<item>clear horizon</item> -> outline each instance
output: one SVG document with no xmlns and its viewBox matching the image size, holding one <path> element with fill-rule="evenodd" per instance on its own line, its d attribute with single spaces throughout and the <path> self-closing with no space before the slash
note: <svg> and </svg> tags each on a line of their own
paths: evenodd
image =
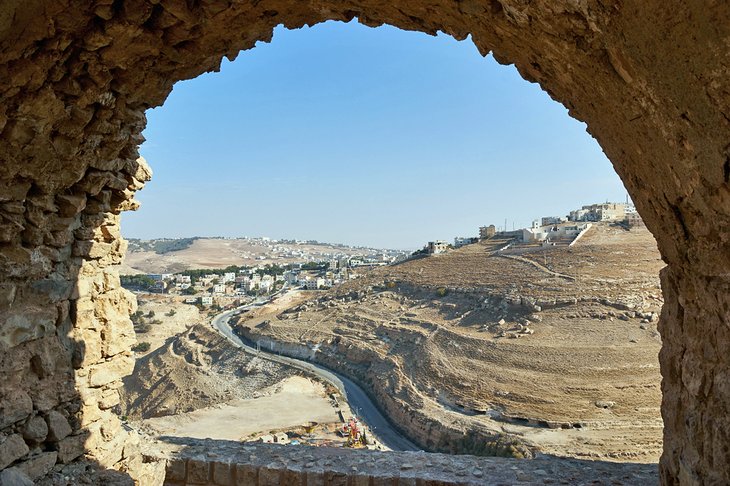
<svg viewBox="0 0 730 486">
<path fill-rule="evenodd" d="M 524 227 L 543 216 L 563 216 L 569 211 L 589 203 L 625 200 L 626 190 L 595 140 L 585 130 L 585 125 L 569 117 L 566 108 L 550 99 L 538 86 L 523 80 L 512 66 L 501 66 L 490 56 L 483 59 L 469 39 L 460 43 L 445 34 L 434 37 L 384 26 L 374 29 L 351 23 L 331 22 L 292 31 L 277 27 L 272 42 L 241 53 L 233 63 L 224 60 L 220 71 L 177 84 L 163 107 L 148 111 L 147 141 L 139 148 L 155 172 L 153 179 L 137 196 L 143 207 L 122 217 L 123 236 L 130 238 L 231 237 L 314 240 L 377 248 L 416 249 L 430 240 L 452 240 L 456 236 L 476 236 L 480 225 Z"/>
</svg>

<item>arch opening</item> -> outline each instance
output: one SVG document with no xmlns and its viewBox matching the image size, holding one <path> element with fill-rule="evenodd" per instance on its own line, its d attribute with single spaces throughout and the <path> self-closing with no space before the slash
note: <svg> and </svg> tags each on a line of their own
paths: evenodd
<svg viewBox="0 0 730 486">
<path fill-rule="evenodd" d="M 379 177 L 364 177 L 371 182 L 364 190 L 377 193 L 381 184 L 398 195 L 391 203 L 363 216 L 351 215 L 359 224 L 367 224 L 367 218 L 387 218 L 385 211 L 393 212 L 393 203 L 407 206 L 395 223 L 379 221 L 359 237 L 376 231 L 388 234 L 388 224 L 404 227 L 408 223 L 404 218 L 422 216 L 413 228 L 420 229 L 422 236 L 408 234 L 412 249 L 437 231 L 438 209 L 433 207 L 430 196 L 409 206 L 407 200 L 415 196 L 402 183 L 416 171 L 427 171 L 442 164 L 446 166 L 435 174 L 436 180 L 418 180 L 418 192 L 438 194 L 449 215 L 469 212 L 464 206 L 478 200 L 482 204 L 497 206 L 494 214 L 484 215 L 484 209 L 472 210 L 471 229 L 475 236 L 480 221 L 492 218 L 491 222 L 521 199 L 527 200 L 523 213 L 529 215 L 519 222 L 517 229 L 530 227 L 530 219 L 547 214 L 560 182 L 565 199 L 555 205 L 565 213 L 572 207 L 579 207 L 583 194 L 592 194 L 595 203 L 597 187 L 604 187 L 588 179 L 588 188 L 581 193 L 572 179 L 582 170 L 591 174 L 600 163 L 608 164 L 600 150 L 584 142 L 583 126 L 571 120 L 563 123 L 566 113 L 532 86 L 510 92 L 506 86 L 524 82 L 505 68 L 494 65 L 487 68 L 474 67 L 486 62 L 472 51 L 467 53 L 476 60 L 467 69 L 460 64 L 449 64 L 446 55 L 457 56 L 463 65 L 466 54 L 444 54 L 444 49 L 457 49 L 455 44 L 440 40 L 440 47 L 424 54 L 424 46 L 407 44 L 410 33 L 396 34 L 397 31 L 379 32 L 385 40 L 376 38 L 377 33 L 359 27 L 356 36 L 343 38 L 343 28 L 356 28 L 354 25 L 317 26 L 325 32 L 276 32 L 271 46 L 258 46 L 269 51 L 255 56 L 246 52 L 237 58 L 236 63 L 249 62 L 254 68 L 244 68 L 223 62 L 222 73 L 213 74 L 200 88 L 180 87 L 167 102 L 172 104 L 168 115 L 153 111 L 148 143 L 158 147 L 163 139 L 167 144 L 180 144 L 173 154 L 141 148 L 142 152 L 153 165 L 167 161 L 167 177 L 174 177 L 172 184 L 179 183 L 186 164 L 194 174 L 195 183 L 217 185 L 223 172 L 235 174 L 244 182 L 232 191 L 232 200 L 220 197 L 226 190 L 189 189 L 201 193 L 200 205 L 213 196 L 214 204 L 202 209 L 197 218 L 226 212 L 226 205 L 232 212 L 221 219 L 235 220 L 239 201 L 245 198 L 244 191 L 255 191 L 252 185 L 265 183 L 265 192 L 254 197 L 254 203 L 243 206 L 254 212 L 263 199 L 267 208 L 271 207 L 263 196 L 284 199 L 283 209 L 295 205 L 300 212 L 292 220 L 304 219 L 305 214 L 317 215 L 317 208 L 306 208 L 306 201 L 299 200 L 306 192 L 347 187 L 348 194 L 333 192 L 328 204 L 346 205 L 354 199 L 355 205 L 346 208 L 343 214 L 350 214 L 361 205 L 356 178 L 362 174 L 380 174 Z M 621 234 L 628 232 L 617 225 L 594 230 L 596 244 L 576 252 L 567 249 L 568 237 L 551 235 L 551 246 L 540 247 L 533 242 L 515 244 L 515 248 L 504 252 L 505 259 L 495 258 L 481 269 L 480 260 L 489 257 L 494 243 L 484 242 L 457 257 L 450 265 L 453 267 L 439 270 L 438 268 L 429 268 L 429 279 L 419 279 L 424 267 L 419 263 L 408 270 L 410 264 L 400 266 L 390 274 L 381 272 L 375 277 L 370 274 L 369 281 L 379 278 L 383 282 L 399 282 L 395 290 L 386 294 L 386 304 L 381 309 L 356 302 L 364 308 L 354 310 L 351 302 L 337 317 L 315 314 L 306 318 L 318 322 L 319 335 L 308 334 L 304 328 L 287 336 L 260 332 L 265 321 L 275 330 L 279 327 L 307 326 L 305 323 L 275 315 L 254 319 L 241 327 L 247 328 L 249 338 L 268 343 L 272 339 L 284 339 L 284 346 L 305 345 L 340 357 L 347 356 L 349 348 L 360 348 L 356 333 L 362 333 L 360 343 L 383 338 L 381 324 L 394 320 L 406 320 L 417 306 L 431 306 L 440 289 L 451 289 L 444 305 L 434 306 L 435 316 L 419 316 L 420 326 L 433 328 L 421 336 L 407 322 L 400 331 L 390 331 L 401 336 L 387 340 L 424 340 L 423 347 L 393 351 L 387 346 L 366 350 L 373 353 L 372 361 L 381 371 L 392 364 L 379 361 L 378 354 L 401 354 L 406 364 L 412 360 L 419 364 L 398 377 L 396 386 L 403 387 L 406 376 L 420 375 L 412 391 L 415 398 L 405 401 L 404 406 L 387 402 L 387 410 L 395 418 L 407 413 L 419 415 L 419 421 L 405 427 L 428 450 L 495 453 L 488 447 L 469 447 L 445 433 L 441 439 L 436 432 L 426 436 L 417 429 L 458 430 L 445 424 L 444 413 L 458 413 L 459 427 L 472 439 L 480 434 L 485 441 L 494 441 L 492 428 L 508 422 L 515 430 L 505 436 L 514 437 L 516 433 L 533 434 L 535 427 L 555 429 L 541 434 L 555 436 L 546 445 L 529 443 L 543 451 L 562 455 L 566 449 L 575 450 L 577 442 L 587 440 L 574 434 L 569 446 L 556 445 L 564 441 L 560 429 L 571 429 L 573 431 L 583 426 L 574 420 L 579 419 L 594 429 L 604 428 L 608 422 L 631 421 L 637 427 L 635 436 L 617 441 L 603 438 L 602 446 L 582 452 L 584 455 L 631 456 L 644 462 L 659 460 L 661 420 L 658 414 L 659 384 L 656 356 L 659 345 L 655 327 L 639 323 L 645 315 L 659 314 L 660 300 L 651 301 L 645 309 L 627 303 L 640 294 L 659 296 L 657 275 L 660 263 L 649 233 L 638 237 L 631 235 L 620 252 L 613 246 L 602 246 L 602 238 L 621 244 Z M 512 373 L 495 365 L 496 356 L 474 350 L 474 360 L 482 359 L 494 365 L 472 375 L 498 377 L 498 379 L 475 379 L 439 369 L 456 367 L 438 356 L 449 353 L 450 339 L 472 347 L 497 345 L 499 355 L 519 354 L 524 365 L 514 365 L 514 374 L 521 376 L 512 382 L 507 378 Z M 389 318 L 368 326 L 353 319 L 347 324 L 349 335 L 328 340 L 328 335 L 342 334 L 342 319 L 347 320 L 349 312 L 388 312 L 386 307 L 402 297 L 410 302 L 406 305 L 412 310 L 388 314 Z M 336 86 L 345 86 L 352 78 L 338 75 L 330 58 L 340 61 L 344 51 L 355 46 L 361 50 L 370 49 L 374 43 L 378 56 L 386 57 L 377 61 L 363 59 L 365 52 L 352 53 L 359 59 L 346 65 L 349 76 L 357 78 L 357 86 L 344 92 L 331 91 Z M 278 83 L 286 87 L 290 82 L 307 86 L 308 90 L 278 87 L 278 90 L 265 90 L 260 86 L 277 84 L 276 80 L 257 73 L 253 81 L 245 80 L 244 76 L 254 78 L 253 71 L 276 70 L 278 76 L 285 77 L 281 70 L 266 64 L 260 56 L 270 56 L 286 67 L 286 72 L 299 72 L 297 78 Z M 612 252 L 636 256 L 637 251 L 652 261 L 649 270 L 634 266 L 632 271 L 612 274 L 613 284 L 592 288 L 601 278 L 611 276 L 611 266 L 627 263 L 609 256 Z M 325 210 L 329 222 L 315 227 L 316 230 L 327 231 L 330 225 L 335 228 L 332 239 L 340 242 L 342 233 L 354 238 L 346 243 L 361 243 L 353 234 L 356 228 L 341 224 L 342 215 L 334 215 Z M 469 78 L 469 82 L 444 81 L 441 77 L 439 96 L 430 95 L 436 75 L 423 65 L 438 65 L 443 70 L 457 70 L 459 76 Z M 291 239 L 302 234 L 286 226 L 289 221 L 280 209 L 266 209 L 266 218 L 277 218 L 273 236 Z M 388 74 L 393 88 L 377 77 L 369 78 L 365 71 L 406 64 L 419 73 L 419 79 L 409 78 L 403 71 Z M 299 186 L 287 187 L 297 198 L 288 200 L 281 194 L 274 178 L 291 170 L 291 177 Z M 578 379 L 562 381 L 567 376 L 576 377 L 596 361 L 603 361 L 607 369 L 602 378 L 598 372 L 580 384 Z M 372 383 L 373 370 L 355 375 L 372 396 L 386 397 L 385 390 Z M 574 366 L 555 368 L 547 364 L 562 362 L 559 342 L 569 342 L 573 349 Z M 548 333 L 545 345 L 556 350 L 547 360 L 534 355 L 534 364 L 526 350 L 540 346 L 538 338 Z M 604 351 L 596 351 L 597 339 L 593 336 L 609 325 L 618 329 L 607 331 L 601 345 L 618 348 L 629 353 L 622 355 L 620 350 L 611 358 Z M 602 276 L 593 275 L 588 267 L 604 255 L 589 257 L 591 247 L 609 254 Z M 470 106 L 449 109 L 431 106 L 457 102 L 443 92 L 462 88 L 467 92 L 458 94 L 462 103 L 469 98 Z M 162 197 L 171 204 L 157 215 L 176 211 L 177 201 L 185 200 L 187 208 L 195 204 L 188 194 Z M 343 50 L 329 52 L 305 41 L 306 36 L 315 36 L 314 42 L 332 44 L 336 39 L 348 45 Z M 314 186 L 302 175 L 318 171 L 317 159 L 323 159 L 323 170 L 332 170 L 337 173 L 328 179 L 327 174 L 317 174 L 316 179 L 324 184 Z M 476 172 L 476 166 L 513 165 L 512 171 L 499 171 L 494 180 L 489 180 L 491 174 Z M 608 418 L 592 410 L 612 408 L 617 400 L 628 412 L 642 407 L 645 410 L 636 416 L 613 410 Z M 388 56 L 377 49 L 386 45 L 399 45 L 399 51 L 421 49 L 409 56 Z M 401 92 L 397 101 L 380 93 L 390 89 L 419 89 L 414 83 L 422 83 L 428 87 L 415 93 Z M 469 125 L 470 135 L 440 135 L 437 133 L 451 123 L 457 124 L 458 132 Z M 238 222 L 226 223 L 235 229 L 220 226 L 208 235 L 219 235 L 227 231 L 231 238 L 240 235 Z M 360 96 L 378 108 L 353 109 L 352 97 Z M 553 279 L 546 271 L 565 269 L 579 278 Z M 546 378 L 545 386 L 537 388 L 531 374 L 539 369 L 543 376 L 551 376 L 555 383 Z M 410 112 L 407 118 L 384 108 L 396 101 Z M 305 168 L 278 163 L 276 159 L 302 157 Z M 264 159 L 276 168 L 264 175 L 252 167 Z M 535 284 L 522 285 L 508 280 L 523 271 Z M 316 63 L 316 69 L 326 73 L 323 77 L 300 72 L 305 64 Z M 620 367 L 627 383 L 618 384 L 611 362 L 623 362 Z M 237 290 L 233 285 L 220 297 L 220 303 L 232 303 Z M 273 99 L 283 91 L 288 102 L 296 105 L 296 109 L 288 110 Z M 206 176 L 195 165 L 195 157 L 206 159 L 206 170 L 219 175 Z M 451 157 L 469 158 L 449 176 Z M 375 131 L 371 126 L 362 136 L 355 136 L 365 122 L 387 126 Z M 464 183 L 455 193 L 443 186 L 448 178 Z M 195 221 L 184 224 L 187 233 L 178 235 L 192 237 L 201 235 L 195 232 Z M 499 125 L 519 124 L 520 130 L 498 130 L 493 119 L 500 119 Z M 641 390 L 633 394 L 613 395 L 613 387 Z M 229 162 L 218 165 L 210 157 L 229 157 L 229 151 L 236 155 Z M 169 273 L 174 267 L 148 267 L 148 273 Z M 518 330 L 538 326 L 538 335 L 532 338 Z M 300 240 L 323 239 L 311 228 Z M 279 144 L 294 147 L 284 151 L 281 147 L 273 147 L 270 132 L 274 132 Z M 431 403 L 427 414 L 418 410 L 419 399 Z M 362 159 L 350 149 L 354 140 L 358 140 L 355 151 L 364 150 L 367 160 Z M 345 102 L 324 103 L 321 98 L 340 96 Z M 324 363 L 352 377 L 353 370 L 338 368 L 335 362 Z M 580 164 L 581 156 L 568 153 L 575 149 L 592 160 Z M 400 147 L 388 138 L 405 138 L 405 149 Z M 620 182 L 614 185 L 614 195 L 624 197 Z M 224 121 L 203 118 L 204 112 L 212 112 Z M 378 86 L 378 98 L 367 92 L 367 86 Z M 540 161 L 547 159 L 559 167 L 540 167 Z M 451 228 L 441 232 L 454 236 L 465 232 Z M 488 273 L 501 274 L 505 282 L 486 277 Z M 580 334 L 566 340 L 572 328 L 581 328 Z M 453 276 L 455 270 L 466 270 L 466 279 Z M 471 423 L 464 416 L 489 415 Z M 571 407 L 590 407 L 587 412 L 570 412 Z M 285 57 L 294 44 L 297 59 Z M 490 152 L 490 146 L 504 144 L 496 155 Z M 521 352 L 513 348 L 517 342 L 528 344 Z M 317 101 L 310 105 L 299 99 L 309 96 Z M 202 287 L 197 294 L 219 301 L 215 295 L 204 294 Z M 537 136 L 532 133 L 552 127 L 548 134 Z M 378 157 L 388 158 L 384 168 L 378 166 Z M 300 117 L 306 117 L 312 129 L 301 125 Z M 635 276 L 655 281 L 648 287 Z M 236 116 L 246 116 L 251 122 L 236 122 Z M 335 295 L 334 299 L 352 291 L 352 286 Z M 273 129 L 273 116 L 265 112 L 274 112 L 277 124 L 282 126 Z M 129 263 L 140 262 L 148 253 L 143 253 Z M 538 105 L 531 111 L 517 103 Z M 527 150 L 524 145 L 539 144 L 539 149 Z M 166 174 L 157 172 L 156 178 L 163 183 Z M 571 223 L 552 223 L 556 230 Z M 171 126 L 166 129 L 158 128 L 165 119 Z M 435 338 L 443 326 L 445 339 Z M 470 186 L 465 179 L 483 179 Z M 495 108 L 481 119 L 476 114 Z M 524 142 L 514 155 L 516 140 Z M 556 162 L 561 156 L 570 160 L 562 164 Z M 401 373 L 398 368 L 389 369 L 391 375 Z M 505 104 L 517 113 L 506 114 Z M 327 83 L 328 89 L 317 89 L 320 83 Z M 379 149 L 384 139 L 389 141 L 385 149 Z M 585 387 L 592 389 L 587 393 L 575 391 Z M 244 132 L 243 143 L 234 139 Z M 484 137 L 487 141 L 478 144 L 474 139 Z M 474 85 L 493 94 L 484 95 Z M 321 146 L 312 142 L 312 138 L 320 138 Z M 499 192 L 489 203 L 490 192 Z M 405 171 L 398 172 L 398 164 L 405 165 Z M 467 383 L 472 390 L 466 391 L 461 384 Z M 628 357 L 646 354 L 647 359 Z M 510 337 L 528 337 L 511 342 Z M 276 51 L 277 41 L 285 45 Z M 486 152 L 485 161 L 476 158 Z M 523 180 L 528 171 L 532 180 Z M 614 222 L 623 222 L 623 213 Z M 605 430 L 604 435 L 614 435 L 613 431 Z M 500 228 L 501 232 L 510 233 L 507 227 Z M 546 406 L 547 403 L 561 404 L 557 407 Z M 153 223 L 156 237 L 159 225 Z M 393 185 L 384 178 L 395 178 Z M 518 454 L 529 454 L 524 447 Z M 336 123 L 326 124 L 330 116 Z M 187 137 L 190 144 L 177 139 Z M 586 225 L 586 220 L 571 224 Z M 239 259 L 225 263 L 240 264 Z M 404 128 L 409 122 L 416 128 Z M 254 92 L 250 97 L 239 93 Z M 307 50 L 317 51 L 307 57 Z M 492 85 L 488 78 L 498 78 Z M 325 121 L 318 123 L 318 113 Z M 359 117 L 372 116 L 364 122 Z M 416 120 L 429 118 L 425 124 Z M 508 235 L 501 245 L 510 242 Z M 429 59 L 413 59 L 414 55 Z M 530 161 L 515 159 L 532 157 Z M 190 221 L 188 212 L 181 212 Z M 548 313 L 539 313 L 543 306 Z M 572 390 L 558 392 L 549 389 Z M 261 104 L 265 109 L 250 105 Z M 560 131 L 570 133 L 561 137 Z M 417 355 L 427 356 L 419 361 Z M 516 298 L 516 305 L 508 304 Z M 508 187 L 510 183 L 520 190 Z"/>
</svg>

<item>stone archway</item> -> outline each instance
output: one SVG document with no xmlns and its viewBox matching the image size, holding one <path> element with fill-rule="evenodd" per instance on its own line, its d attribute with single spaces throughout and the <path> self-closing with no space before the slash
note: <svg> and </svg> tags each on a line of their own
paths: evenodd
<svg viewBox="0 0 730 486">
<path fill-rule="evenodd" d="M 500 62 L 515 64 L 524 78 L 537 83 L 587 125 L 612 162 L 656 239 L 667 266 L 661 275 L 664 294 L 661 364 L 665 430 L 661 474 L 664 484 L 730 483 L 730 355 L 725 349 L 730 341 L 730 141 L 730 5 L 726 2 L 636 2 L 593 0 L 445 0 L 411 1 L 259 0 L 244 2 L 223 0 L 33 1 L 8 0 L 0 8 L 0 131 L 2 135 L 0 175 L 0 334 L 0 369 L 8 378 L 0 388 L 0 431 L 12 437 L 16 458 L 24 456 L 27 442 L 50 445 L 60 461 L 72 460 L 86 449 L 103 464 L 132 467 L 131 446 L 111 410 L 118 399 L 115 386 L 133 363 L 128 351 L 133 338 L 128 313 L 134 304 L 120 288 L 115 268 L 125 250 L 118 225 L 120 211 L 136 208 L 133 196 L 151 174 L 136 158 L 147 107 L 161 105 L 175 82 L 217 68 L 221 59 L 270 39 L 273 27 L 282 23 L 290 28 L 331 20 L 358 20 L 367 25 L 390 24 L 400 28 L 433 33 L 440 30 L 462 39 L 470 35 L 483 55 L 491 51 Z"/>
</svg>

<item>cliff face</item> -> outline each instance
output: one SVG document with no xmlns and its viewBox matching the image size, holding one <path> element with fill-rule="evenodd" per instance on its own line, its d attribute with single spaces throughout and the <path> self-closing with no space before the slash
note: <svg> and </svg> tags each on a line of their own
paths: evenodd
<svg viewBox="0 0 730 486">
<path fill-rule="evenodd" d="M 119 378 L 134 367 L 128 348 L 134 340 L 126 312 L 135 305 L 119 287 L 115 268 L 125 245 L 119 235 L 119 212 L 137 207 L 132 197 L 150 174 L 136 159 L 147 108 L 161 105 L 176 81 L 217 69 L 222 58 L 270 39 L 273 27 L 281 23 L 291 28 L 356 17 L 366 25 L 390 24 L 401 28 L 433 33 L 440 30 L 462 40 L 470 35 L 483 55 L 491 51 L 500 62 L 514 63 L 525 78 L 538 84 L 588 126 L 616 168 L 651 231 L 668 266 L 661 278 L 666 303 L 661 319 L 665 438 L 661 472 L 665 483 L 730 483 L 729 355 L 730 261 L 730 121 L 729 70 L 730 3 L 724 2 L 643 2 L 483 0 L 314 1 L 271 0 L 239 2 L 165 0 L 153 1 L 8 0 L 0 8 L 0 138 L 0 298 L 3 387 L 2 467 L 30 462 L 28 452 L 57 453 L 57 460 L 68 461 L 84 453 L 104 464 L 122 464 L 130 446 L 112 413 Z M 50 430 L 56 411 L 69 424 L 71 435 L 42 434 L 41 419 Z"/>
</svg>

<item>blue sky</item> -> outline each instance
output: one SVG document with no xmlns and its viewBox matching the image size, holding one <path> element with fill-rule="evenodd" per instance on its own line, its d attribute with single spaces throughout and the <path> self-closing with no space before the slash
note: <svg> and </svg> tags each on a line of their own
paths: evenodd
<svg viewBox="0 0 730 486">
<path fill-rule="evenodd" d="M 626 199 L 624 187 L 595 140 L 538 86 L 522 79 L 513 67 L 498 65 L 491 57 L 483 58 L 469 40 L 458 42 L 446 35 L 432 36 L 385 27 L 374 29 L 357 24 L 328 23 L 292 31 L 277 27 L 272 42 L 241 53 L 233 64 L 224 59 L 221 71 L 178 83 L 164 105 L 148 112 L 147 140 L 139 150 L 153 168 L 154 178 L 138 195 L 143 208 L 123 216 L 123 235 L 134 238 L 201 236 L 262 236 L 307 239 L 394 248 L 417 248 L 429 240 L 476 235 L 479 225 L 491 224 L 521 227 L 544 215 L 565 215 L 570 209 L 594 202 Z"/>
</svg>

